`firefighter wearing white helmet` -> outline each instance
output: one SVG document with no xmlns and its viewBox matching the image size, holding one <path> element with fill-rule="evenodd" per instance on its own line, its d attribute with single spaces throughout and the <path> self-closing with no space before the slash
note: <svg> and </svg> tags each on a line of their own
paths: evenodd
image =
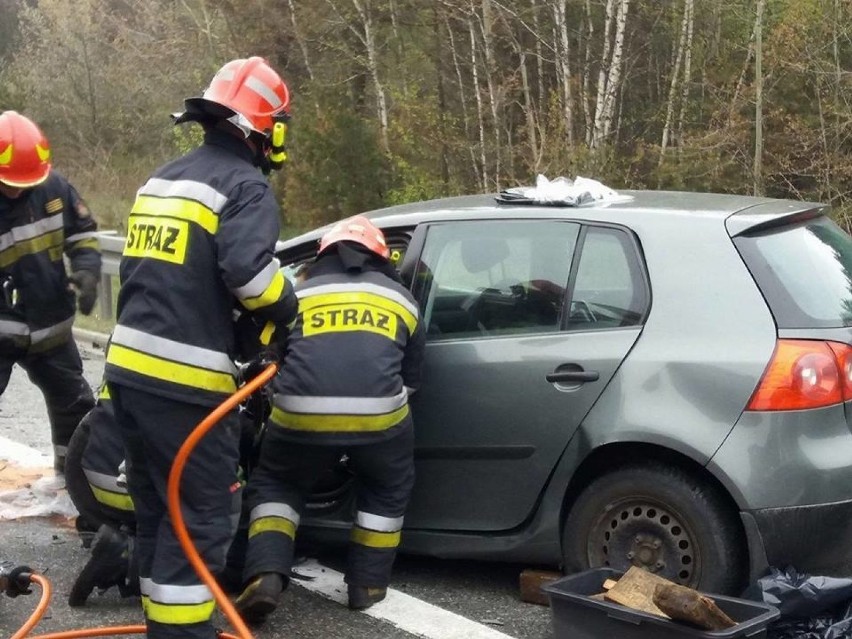
<svg viewBox="0 0 852 639">
<path fill-rule="evenodd" d="M 279 233 L 279 208 L 263 171 L 273 168 L 276 139 L 288 117 L 289 91 L 280 77 L 262 58 L 254 57 L 227 62 L 215 75 L 201 97 L 186 99 L 186 111 L 176 117 L 176 122 L 197 121 L 205 128 L 204 144 L 190 153 L 159 168 L 139 190 L 129 217 L 127 239 L 120 267 L 121 286 L 117 323 L 107 352 L 105 374 L 127 454 L 127 479 L 136 514 L 141 596 L 149 639 L 197 638 L 212 639 L 216 634 L 209 620 L 215 605 L 211 591 L 200 582 L 177 542 L 165 500 L 168 473 L 178 450 L 192 429 L 216 406 L 236 390 L 236 345 L 232 323 L 234 302 L 277 328 L 275 334 L 282 337 L 295 316 L 297 301 L 273 254 Z M 184 473 L 181 490 L 187 527 L 212 573 L 221 572 L 230 535 L 231 490 L 238 457 L 238 429 L 234 413 L 200 442 Z"/>
<path fill-rule="evenodd" d="M 318 256 L 297 288 L 299 315 L 287 343 L 287 351 L 280 375 L 274 382 L 273 408 L 257 467 L 248 481 L 247 493 L 250 511 L 249 546 L 245 572 L 247 586 L 235 604 L 248 622 L 260 622 L 277 606 L 292 565 L 295 537 L 304 503 L 322 471 L 336 464 L 344 453 L 357 477 L 356 512 L 351 532 L 346 577 L 350 607 L 358 610 L 369 606 L 385 597 L 414 480 L 413 446 L 414 434 L 407 396 L 419 386 L 425 338 L 416 303 L 388 260 L 390 252 L 382 232 L 362 215 L 339 222 L 321 239 Z"/>
</svg>

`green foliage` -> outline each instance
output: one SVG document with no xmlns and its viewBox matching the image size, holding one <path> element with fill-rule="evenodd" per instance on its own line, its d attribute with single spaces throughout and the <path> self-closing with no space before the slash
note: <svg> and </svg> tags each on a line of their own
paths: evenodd
<svg viewBox="0 0 852 639">
<path fill-rule="evenodd" d="M 285 205 L 286 217 L 291 223 L 304 227 L 328 223 L 347 216 L 382 206 L 388 184 L 388 163 L 380 151 L 377 133 L 372 123 L 341 107 L 328 109 L 315 117 L 302 115 L 289 131 L 289 161 L 284 170 L 286 176 Z"/>
</svg>

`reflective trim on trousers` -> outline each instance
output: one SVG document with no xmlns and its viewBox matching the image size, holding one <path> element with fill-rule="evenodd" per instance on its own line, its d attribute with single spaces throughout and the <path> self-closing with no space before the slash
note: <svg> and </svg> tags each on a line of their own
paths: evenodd
<svg viewBox="0 0 852 639">
<path fill-rule="evenodd" d="M 291 395 L 287 393 L 277 394 L 274 399 L 274 404 L 284 412 L 297 413 L 332 414 L 361 415 L 380 415 L 393 412 L 403 407 L 407 402 L 407 391 L 403 391 L 393 396 L 387 397 L 343 397 L 321 396 L 301 396 Z"/>
</svg>

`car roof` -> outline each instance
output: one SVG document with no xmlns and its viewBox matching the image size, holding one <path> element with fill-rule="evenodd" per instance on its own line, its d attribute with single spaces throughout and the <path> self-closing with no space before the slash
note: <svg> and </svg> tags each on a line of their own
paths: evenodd
<svg viewBox="0 0 852 639">
<path fill-rule="evenodd" d="M 425 222 L 488 219 L 503 216 L 516 219 L 546 218 L 605 221 L 610 223 L 646 217 L 715 219 L 727 225 L 729 233 L 733 235 L 802 214 L 817 215 L 827 213 L 829 207 L 819 203 L 730 194 L 645 190 L 620 190 L 616 198 L 594 201 L 575 206 L 540 203 L 498 203 L 496 194 L 485 194 L 450 197 L 391 206 L 362 213 L 382 228 L 399 227 L 412 227 Z M 279 244 L 279 249 L 321 237 L 332 225 L 328 225 Z"/>
</svg>

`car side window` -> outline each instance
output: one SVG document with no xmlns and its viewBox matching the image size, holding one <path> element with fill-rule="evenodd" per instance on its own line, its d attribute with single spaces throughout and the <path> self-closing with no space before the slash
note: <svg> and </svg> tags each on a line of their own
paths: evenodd
<svg viewBox="0 0 852 639">
<path fill-rule="evenodd" d="M 457 222 L 431 226 L 428 230 L 423 251 L 414 276 L 414 293 L 420 301 L 429 341 L 473 337 L 553 332 L 560 330 L 565 292 L 579 229 L 578 224 L 556 221 L 540 220 L 518 221 Z"/>
<path fill-rule="evenodd" d="M 583 241 L 566 324 L 569 330 L 595 330 L 636 325 L 643 322 L 648 302 L 647 287 L 635 246 L 626 232 L 618 229 L 602 227 L 588 227 Z"/>
</svg>

